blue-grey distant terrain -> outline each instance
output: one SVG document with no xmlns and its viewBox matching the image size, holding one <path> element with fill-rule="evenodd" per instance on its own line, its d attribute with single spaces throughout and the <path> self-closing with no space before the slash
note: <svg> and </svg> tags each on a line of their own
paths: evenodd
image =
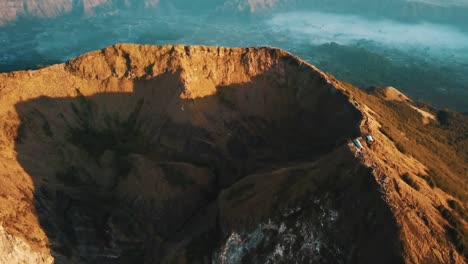
<svg viewBox="0 0 468 264">
<path fill-rule="evenodd" d="M 342 79 L 360 87 L 379 86 L 396 86 L 414 98 L 430 102 L 440 107 L 447 107 L 468 112 L 468 1 L 462 0 L 439 1 L 435 0 L 416 0 L 376 1 L 362 0 L 354 1 L 332 0 L 328 1 L 314 0 L 227 0 L 221 1 L 151 0 L 84 0 L 76 1 L 66 0 L 52 1 L 32 0 L 20 1 L 0 1 L 0 72 L 41 67 L 51 64 L 65 61 L 82 53 L 120 42 L 128 42 L 144 44 L 188 44 L 238 46 L 275 46 L 291 51 Z"/>
</svg>

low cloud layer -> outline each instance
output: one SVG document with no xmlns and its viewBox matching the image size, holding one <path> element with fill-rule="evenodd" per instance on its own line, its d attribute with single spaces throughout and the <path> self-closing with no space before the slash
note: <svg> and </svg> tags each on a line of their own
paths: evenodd
<svg viewBox="0 0 468 264">
<path fill-rule="evenodd" d="M 341 44 L 353 44 L 359 41 L 371 41 L 392 48 L 432 49 L 436 52 L 451 52 L 456 53 L 464 51 L 468 51 L 468 35 L 448 26 L 427 23 L 413 24 L 408 24 L 387 20 L 369 20 L 356 16 L 321 13 L 317 12 L 295 12 L 289 13 L 276 14 L 266 22 L 270 30 L 278 34 L 285 34 L 291 41 L 300 42 L 305 42 L 313 44 L 320 44 L 334 42 Z"/>
</svg>

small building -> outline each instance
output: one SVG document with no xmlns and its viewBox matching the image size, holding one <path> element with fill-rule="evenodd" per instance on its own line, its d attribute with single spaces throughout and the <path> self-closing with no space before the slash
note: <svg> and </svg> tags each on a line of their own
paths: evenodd
<svg viewBox="0 0 468 264">
<path fill-rule="evenodd" d="M 359 149 L 364 149 L 360 141 L 356 138 L 357 139 L 353 139 L 353 142 L 355 146 Z"/>
<path fill-rule="evenodd" d="M 368 142 L 374 142 L 374 140 L 372 136 L 370 135 L 366 135 L 366 137 L 365 137 Z"/>
</svg>

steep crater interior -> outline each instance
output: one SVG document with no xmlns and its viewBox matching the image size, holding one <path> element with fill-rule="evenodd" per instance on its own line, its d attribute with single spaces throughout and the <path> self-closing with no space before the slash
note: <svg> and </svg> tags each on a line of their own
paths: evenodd
<svg viewBox="0 0 468 264">
<path fill-rule="evenodd" d="M 193 259 L 206 257 L 206 251 L 215 250 L 225 237 L 219 200 L 220 193 L 254 174 L 263 174 L 307 162 L 313 162 L 332 153 L 360 134 L 359 127 L 362 117 L 346 97 L 329 83 L 320 72 L 291 56 L 275 50 L 261 49 L 255 51 L 235 50 L 228 54 L 220 54 L 220 50 L 197 50 L 190 48 L 171 48 L 156 56 L 153 63 L 141 62 L 145 57 L 115 47 L 97 53 L 107 61 L 102 65 L 95 61 L 86 61 L 86 57 L 76 59 L 65 66 L 68 73 L 84 81 L 77 87 L 64 87 L 72 96 L 58 97 L 46 95 L 17 103 L 16 108 L 20 121 L 14 144 L 19 163 L 33 179 L 35 186 L 34 206 L 57 263 L 68 262 L 130 263 L 167 261 L 168 256 L 177 255 L 174 250 L 184 247 L 201 234 L 210 234 L 202 250 L 187 250 Z M 110 74 L 104 77 L 98 75 L 107 70 Z M 377 193 L 371 192 L 375 199 L 379 199 Z M 292 179 L 298 180 L 302 172 Z"/>
</svg>

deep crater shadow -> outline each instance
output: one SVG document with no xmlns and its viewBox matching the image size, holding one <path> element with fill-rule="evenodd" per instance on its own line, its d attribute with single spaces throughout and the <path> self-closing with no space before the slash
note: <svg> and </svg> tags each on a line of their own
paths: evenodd
<svg viewBox="0 0 468 264">
<path fill-rule="evenodd" d="M 133 92 L 102 92 L 86 96 L 82 92 L 83 87 L 76 87 L 75 97 L 58 98 L 42 97 L 18 103 L 16 109 L 21 122 L 15 142 L 18 161 L 33 180 L 35 185 L 34 206 L 41 225 L 47 235 L 56 263 L 159 263 L 181 245 L 192 239 L 192 232 L 206 232 L 210 236 L 205 242 L 208 251 L 216 248 L 223 235 L 219 222 L 217 199 L 219 192 L 251 174 L 269 171 L 300 162 L 311 162 L 332 151 L 358 135 L 361 115 L 348 101 L 346 97 L 332 88 L 322 78 L 314 77 L 304 85 L 276 79 L 269 71 L 253 78 L 251 82 L 218 87 L 216 94 L 194 99 L 182 99 L 183 86 L 177 73 L 168 73 L 146 80 L 133 80 Z M 290 89 L 290 85 L 303 85 L 304 89 Z M 210 263 L 204 255 L 205 259 L 196 263 Z"/>
</svg>

